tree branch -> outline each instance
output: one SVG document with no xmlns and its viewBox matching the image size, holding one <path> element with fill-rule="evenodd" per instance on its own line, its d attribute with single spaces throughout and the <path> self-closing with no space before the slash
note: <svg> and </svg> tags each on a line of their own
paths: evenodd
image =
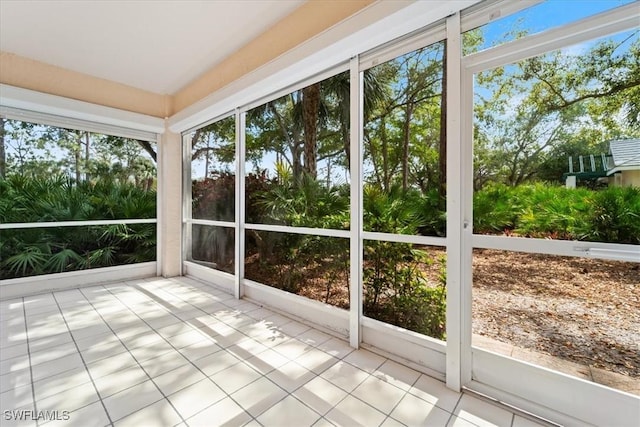
<svg viewBox="0 0 640 427">
<path fill-rule="evenodd" d="M 157 162 L 157 154 L 150 143 L 151 142 L 141 140 L 137 140 L 138 144 L 151 156 L 154 162 Z"/>
<path fill-rule="evenodd" d="M 600 92 L 586 94 L 564 103 L 559 105 L 551 105 L 548 111 L 557 111 L 587 99 L 595 99 L 605 97 L 630 88 L 640 85 L 640 81 L 632 81 L 616 86 L 611 87 L 608 91 Z"/>
</svg>

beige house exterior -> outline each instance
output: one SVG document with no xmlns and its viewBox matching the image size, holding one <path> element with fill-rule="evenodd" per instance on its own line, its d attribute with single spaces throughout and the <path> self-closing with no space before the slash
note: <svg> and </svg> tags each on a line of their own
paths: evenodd
<svg viewBox="0 0 640 427">
<path fill-rule="evenodd" d="M 619 140 L 611 141 L 610 146 L 610 156 L 608 160 L 608 169 L 607 173 L 609 185 L 616 186 L 631 186 L 640 187 L 640 139 L 629 139 L 627 140 Z"/>
</svg>

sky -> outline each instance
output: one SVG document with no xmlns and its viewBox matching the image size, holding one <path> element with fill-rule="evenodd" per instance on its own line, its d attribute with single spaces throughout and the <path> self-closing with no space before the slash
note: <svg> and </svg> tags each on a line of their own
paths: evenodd
<svg viewBox="0 0 640 427">
<path fill-rule="evenodd" d="M 640 9 L 640 3 L 636 0 L 548 0 L 542 3 L 495 21 L 484 26 L 485 48 L 494 45 L 497 41 L 502 39 L 505 33 L 509 32 L 519 20 L 523 20 L 518 27 L 528 30 L 530 35 L 568 23 L 577 21 L 586 17 L 630 3 L 636 2 Z"/>
</svg>

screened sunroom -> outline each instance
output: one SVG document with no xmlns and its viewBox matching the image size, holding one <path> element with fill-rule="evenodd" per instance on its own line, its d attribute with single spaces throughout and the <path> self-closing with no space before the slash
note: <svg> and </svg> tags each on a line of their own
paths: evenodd
<svg viewBox="0 0 640 427">
<path fill-rule="evenodd" d="M 625 0 L 581 1 L 398 1 L 342 0 L 145 2 L 71 1 L 26 2 L 0 1 L 0 336 L 2 425 L 133 426 L 472 425 L 639 425 L 640 416 L 640 188 L 590 180 L 565 188 L 567 158 L 597 158 L 615 140 L 640 151 L 640 72 L 640 2 Z"/>
</svg>

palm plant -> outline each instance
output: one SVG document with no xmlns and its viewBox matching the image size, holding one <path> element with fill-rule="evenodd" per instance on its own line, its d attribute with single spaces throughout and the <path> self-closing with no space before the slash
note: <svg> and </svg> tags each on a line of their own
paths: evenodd
<svg viewBox="0 0 640 427">
<path fill-rule="evenodd" d="M 593 208 L 587 226 L 583 228 L 584 237 L 590 240 L 619 243 L 640 244 L 640 187 L 612 187 L 605 190 L 597 192 L 593 200 Z"/>
<path fill-rule="evenodd" d="M 427 252 L 410 244 L 381 241 L 370 241 L 365 245 L 364 254 L 365 265 L 363 279 L 365 297 L 364 306 L 365 315 L 441 339 L 444 335 L 445 300 L 445 279 L 436 284 L 429 283 L 422 267 L 434 262 Z M 444 225 L 438 224 L 441 218 L 444 222 L 443 213 L 437 210 L 438 198 L 436 191 L 432 199 L 422 196 L 418 190 L 403 190 L 400 184 L 395 184 L 387 192 L 372 184 L 364 188 L 364 230 L 388 233 L 411 234 L 442 230 Z"/>
<path fill-rule="evenodd" d="M 0 249 L 0 279 L 59 272 L 154 260 L 156 247 L 155 224 L 126 225 L 120 224 L 107 226 L 84 226 L 14 229 L 2 230 Z M 118 183 L 108 180 L 95 183 L 78 182 L 65 176 L 54 176 L 42 178 L 13 175 L 0 180 L 0 221 L 4 223 L 21 222 L 78 221 L 100 219 L 154 218 L 155 214 L 155 192 L 142 190 L 129 183 Z"/>
<path fill-rule="evenodd" d="M 349 227 L 349 201 L 348 188 L 344 186 L 328 187 L 317 180 L 305 174 L 298 180 L 292 179 L 279 185 L 275 185 L 266 192 L 262 193 L 258 203 L 267 218 L 263 219 L 269 223 L 322 228 L 344 229 Z"/>
</svg>

